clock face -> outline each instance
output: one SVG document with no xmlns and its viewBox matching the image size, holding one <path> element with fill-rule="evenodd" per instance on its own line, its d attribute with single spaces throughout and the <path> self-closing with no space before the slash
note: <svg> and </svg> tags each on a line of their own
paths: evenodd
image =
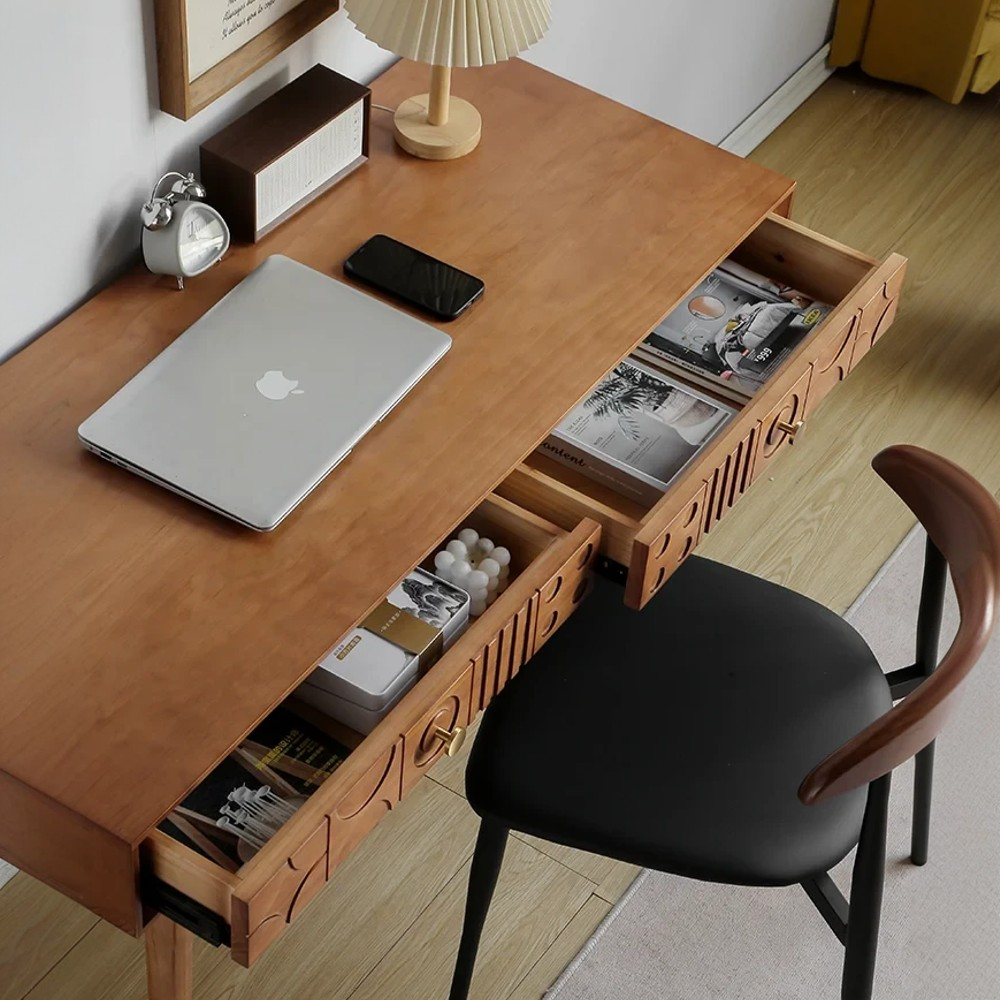
<svg viewBox="0 0 1000 1000">
<path fill-rule="evenodd" d="M 228 242 L 228 235 L 224 226 L 219 217 L 211 210 L 201 204 L 191 204 L 180 220 L 181 231 L 178 235 L 178 247 L 180 262 L 183 272 L 188 275 L 193 275 L 206 268 L 216 260 L 225 252 Z"/>
</svg>

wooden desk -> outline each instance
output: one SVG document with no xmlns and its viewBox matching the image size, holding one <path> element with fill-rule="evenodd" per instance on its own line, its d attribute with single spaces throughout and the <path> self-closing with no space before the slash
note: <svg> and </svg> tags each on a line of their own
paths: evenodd
<svg viewBox="0 0 1000 1000">
<path fill-rule="evenodd" d="M 257 246 L 233 249 L 223 264 L 178 293 L 169 282 L 136 269 L 0 368 L 0 636 L 0 855 L 132 934 L 140 933 L 157 909 L 228 943 L 236 960 L 250 965 L 312 898 L 347 854 L 422 775 L 443 749 L 435 731 L 466 725 L 576 607 L 593 560 L 625 580 L 628 603 L 639 608 L 793 437 L 795 427 L 891 324 L 905 261 L 894 254 L 883 264 L 786 221 L 792 182 L 518 61 L 456 75 L 455 87 L 483 111 L 481 148 L 464 160 L 432 164 L 403 155 L 393 145 L 387 116 L 375 112 L 371 162 Z M 393 415 L 273 535 L 254 534 L 85 454 L 76 441 L 76 425 L 268 255 L 281 252 L 338 278 L 340 261 L 373 232 L 389 233 L 486 278 L 487 294 L 467 315 L 447 327 L 454 349 Z M 513 585 L 420 682 L 269 844 L 234 875 L 158 832 L 154 827 L 403 575 L 468 518 L 509 541 L 519 573 Z M 839 306 L 655 507 L 645 509 L 530 454 L 552 426 L 716 264 L 732 253 Z M 156 997 L 185 997 L 189 934 L 161 916 L 149 924 L 151 990 Z M 375 101 L 392 106 L 419 87 L 420 68 L 400 63 L 375 83 Z"/>
</svg>

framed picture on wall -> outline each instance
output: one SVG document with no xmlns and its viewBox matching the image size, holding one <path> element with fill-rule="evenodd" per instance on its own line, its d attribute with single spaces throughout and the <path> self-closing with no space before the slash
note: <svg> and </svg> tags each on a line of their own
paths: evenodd
<svg viewBox="0 0 1000 1000">
<path fill-rule="evenodd" d="M 186 121 L 338 10 L 339 0 L 154 0 L 161 110 Z"/>
</svg>

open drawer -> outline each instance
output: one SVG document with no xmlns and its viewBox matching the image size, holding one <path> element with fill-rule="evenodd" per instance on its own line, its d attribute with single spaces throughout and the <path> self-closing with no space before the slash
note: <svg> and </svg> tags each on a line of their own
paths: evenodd
<svg viewBox="0 0 1000 1000">
<path fill-rule="evenodd" d="M 333 871 L 444 752 L 456 751 L 470 721 L 577 607 L 584 594 L 600 538 L 600 526 L 584 518 L 570 529 L 562 529 L 502 498 L 491 495 L 464 522 L 506 545 L 512 556 L 509 586 L 404 696 L 368 736 L 355 733 L 290 698 L 285 705 L 350 748 L 350 754 L 267 843 L 237 871 L 231 871 L 160 830 L 154 830 L 142 846 L 140 861 L 144 898 L 150 909 L 159 909 L 208 938 L 230 944 L 235 961 L 250 966 L 320 890 Z"/>
<path fill-rule="evenodd" d="M 750 401 L 742 406 L 720 434 L 699 452 L 655 504 L 647 507 L 538 452 L 532 453 L 497 489 L 502 495 L 566 527 L 590 516 L 603 526 L 601 550 L 605 569 L 627 580 L 625 601 L 640 609 L 777 455 L 790 443 L 822 398 L 858 364 L 893 321 L 907 260 L 896 253 L 881 262 L 780 217 L 771 214 L 731 255 L 737 261 L 836 307 L 795 350 Z M 637 343 L 649 331 L 637 331 Z"/>
</svg>

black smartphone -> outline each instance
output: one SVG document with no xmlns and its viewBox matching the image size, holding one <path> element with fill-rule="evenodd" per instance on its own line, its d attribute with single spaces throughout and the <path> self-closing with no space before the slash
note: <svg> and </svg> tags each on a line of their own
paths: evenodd
<svg viewBox="0 0 1000 1000">
<path fill-rule="evenodd" d="M 345 260 L 343 267 L 346 274 L 427 312 L 442 320 L 454 319 L 484 293 L 485 285 L 481 279 L 383 234 L 377 234 L 368 240 Z"/>
</svg>

